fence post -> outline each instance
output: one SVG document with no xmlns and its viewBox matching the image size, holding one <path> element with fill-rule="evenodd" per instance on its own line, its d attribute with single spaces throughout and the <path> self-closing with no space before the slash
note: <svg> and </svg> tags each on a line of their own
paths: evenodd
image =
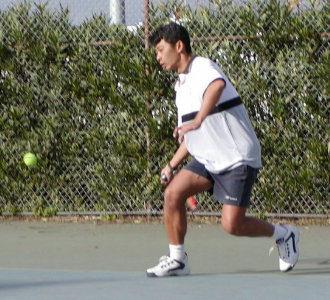
<svg viewBox="0 0 330 300">
<path fill-rule="evenodd" d="M 112 24 L 119 25 L 124 25 L 125 23 L 125 1 L 123 0 L 110 0 L 110 21 Z"/>
<path fill-rule="evenodd" d="M 147 49 L 149 45 L 148 39 L 149 37 L 149 4 L 150 1 L 148 0 L 144 0 L 144 30 L 145 48 Z"/>
<path fill-rule="evenodd" d="M 146 51 L 149 47 L 149 3 L 150 5 L 149 0 L 144 0 L 144 19 L 143 23 L 144 29 L 144 44 Z M 150 154 L 151 140 L 150 128 L 147 124 L 144 129 L 145 129 L 146 141 L 146 149 L 148 162 L 147 167 L 147 175 L 150 180 L 152 177 L 152 171 L 151 173 L 152 165 L 152 159 Z M 146 100 L 146 111 L 151 114 L 150 109 L 151 100 L 150 99 L 150 94 L 147 90 L 145 94 Z M 144 207 L 147 212 L 148 210 L 148 218 L 151 214 L 152 208 L 152 206 L 149 200 L 144 200 Z M 147 76 L 149 72 L 148 66 L 145 66 L 145 72 Z"/>
</svg>

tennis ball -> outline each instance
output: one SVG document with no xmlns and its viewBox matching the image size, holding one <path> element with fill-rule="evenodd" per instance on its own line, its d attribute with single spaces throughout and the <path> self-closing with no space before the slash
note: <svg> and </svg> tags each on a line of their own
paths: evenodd
<svg viewBox="0 0 330 300">
<path fill-rule="evenodd" d="M 29 152 L 27 153 L 23 156 L 23 160 L 26 165 L 29 166 L 34 166 L 37 162 L 37 158 L 34 153 Z"/>
</svg>

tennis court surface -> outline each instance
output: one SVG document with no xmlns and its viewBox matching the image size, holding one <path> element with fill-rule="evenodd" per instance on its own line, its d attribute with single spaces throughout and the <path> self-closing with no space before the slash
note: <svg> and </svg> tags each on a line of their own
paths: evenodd
<svg viewBox="0 0 330 300">
<path fill-rule="evenodd" d="M 164 230 L 161 224 L 109 224 L 8 221 L 1 221 L 0 226 L 1 245 L 0 250 L 0 300 L 15 299 L 51 300 L 56 299 L 123 299 L 127 300 L 154 299 L 166 300 L 191 299 L 330 299 L 330 226 L 300 226 L 301 235 L 300 242 L 300 260 L 293 271 L 283 274 L 278 271 L 277 249 L 269 256 L 268 250 L 273 245 L 271 239 L 261 238 L 239 238 L 227 235 L 218 225 L 207 225 L 189 224 L 186 246 L 189 256 L 192 275 L 184 277 L 158 278 L 146 278 L 145 269 L 156 264 L 159 257 L 168 251 Z"/>
</svg>

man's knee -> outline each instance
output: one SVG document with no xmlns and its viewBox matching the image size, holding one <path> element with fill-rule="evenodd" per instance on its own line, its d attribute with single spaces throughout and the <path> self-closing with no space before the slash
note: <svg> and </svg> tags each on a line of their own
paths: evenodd
<svg viewBox="0 0 330 300">
<path fill-rule="evenodd" d="M 226 232 L 232 235 L 239 236 L 242 234 L 242 220 L 235 218 L 226 217 L 222 217 L 221 222 L 222 227 L 223 227 Z"/>
<path fill-rule="evenodd" d="M 179 193 L 169 186 L 165 189 L 164 194 L 164 207 L 168 209 L 175 209 L 179 207 L 180 205 L 180 197 Z"/>
<path fill-rule="evenodd" d="M 225 231 L 233 235 L 240 236 L 245 235 L 245 228 L 247 219 L 245 214 L 246 212 L 246 208 L 229 205 L 223 205 L 222 213 L 221 224 Z"/>
</svg>

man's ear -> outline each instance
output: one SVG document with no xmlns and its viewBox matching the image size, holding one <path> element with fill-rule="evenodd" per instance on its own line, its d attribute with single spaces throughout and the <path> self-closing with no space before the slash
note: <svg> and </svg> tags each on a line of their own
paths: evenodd
<svg viewBox="0 0 330 300">
<path fill-rule="evenodd" d="M 178 41 L 177 41 L 176 45 L 176 49 L 178 53 L 183 53 L 185 51 L 185 47 L 184 43 L 180 40 Z"/>
</svg>

